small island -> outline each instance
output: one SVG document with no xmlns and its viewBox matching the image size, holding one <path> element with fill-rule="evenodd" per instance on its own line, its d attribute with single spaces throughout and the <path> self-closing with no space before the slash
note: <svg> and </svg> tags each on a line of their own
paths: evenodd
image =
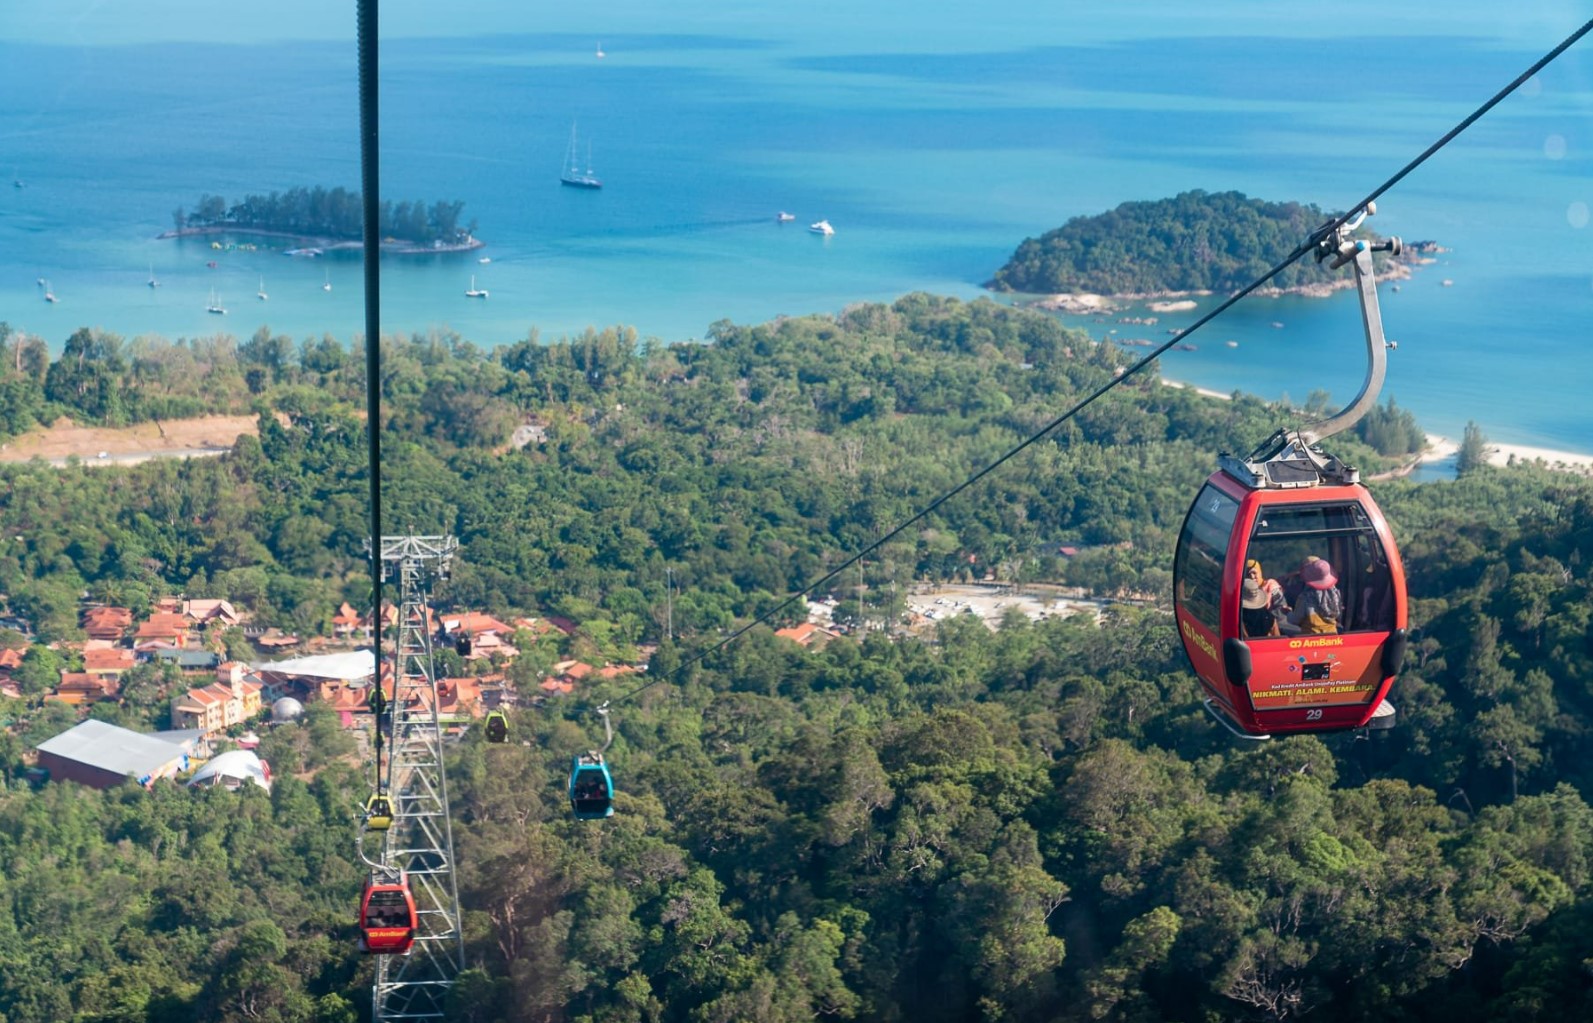
<svg viewBox="0 0 1593 1023">
<path fill-rule="evenodd" d="M 1065 309 L 1089 297 L 1085 311 L 1102 311 L 1099 296 L 1144 298 L 1233 291 L 1252 282 L 1283 259 L 1330 217 L 1314 204 L 1268 202 L 1233 191 L 1212 194 L 1195 189 L 1168 199 L 1122 203 L 1114 210 L 1095 216 L 1077 217 L 1037 238 L 1026 239 L 985 287 L 999 291 L 1054 295 Z M 1352 277 L 1306 256 L 1281 272 L 1262 293 L 1323 294 L 1354 284 Z M 1410 263 L 1379 253 L 1374 257 L 1377 276 L 1408 277 Z"/>
<path fill-rule="evenodd" d="M 212 234 L 250 234 L 307 241 L 322 249 L 358 248 L 363 239 L 362 196 L 345 188 L 299 187 L 284 192 L 248 196 L 231 206 L 222 196 L 204 194 L 192 213 L 179 206 L 173 213 L 174 229 L 160 235 L 161 239 Z M 459 225 L 464 201 L 437 201 L 430 204 L 420 201 L 382 202 L 378 216 L 383 253 L 414 254 L 469 251 L 485 244 L 474 237 L 477 222 Z M 301 254 L 315 249 L 297 249 Z"/>
</svg>

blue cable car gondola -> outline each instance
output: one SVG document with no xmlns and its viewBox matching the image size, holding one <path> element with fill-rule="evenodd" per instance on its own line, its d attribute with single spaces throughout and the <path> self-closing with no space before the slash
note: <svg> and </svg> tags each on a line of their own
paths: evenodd
<svg viewBox="0 0 1593 1023">
<path fill-rule="evenodd" d="M 604 819 L 613 815 L 614 785 L 603 755 L 613 743 L 613 733 L 609 715 L 609 706 L 607 702 L 596 709 L 604 722 L 606 741 L 601 750 L 594 750 L 574 756 L 568 782 L 568 792 L 575 818 L 582 820 Z"/>
<path fill-rule="evenodd" d="M 590 751 L 573 757 L 568 787 L 573 813 L 576 819 L 585 820 L 603 819 L 613 815 L 613 781 L 602 754 L 596 751 Z"/>
<path fill-rule="evenodd" d="M 1353 467 L 1321 452 L 1315 442 L 1353 425 L 1376 401 L 1387 363 L 1368 245 L 1349 238 L 1359 219 L 1319 244 L 1319 258 L 1332 255 L 1335 267 L 1353 261 L 1371 362 L 1361 394 L 1337 415 L 1304 431 L 1280 431 L 1247 459 L 1224 454 L 1185 518 L 1174 563 L 1174 605 L 1179 636 L 1206 695 L 1205 706 L 1222 723 L 1245 738 L 1393 725 L 1393 709 L 1386 699 L 1407 648 L 1406 590 L 1402 564 L 1386 521 Z M 1398 238 L 1381 246 L 1399 252 Z"/>
</svg>

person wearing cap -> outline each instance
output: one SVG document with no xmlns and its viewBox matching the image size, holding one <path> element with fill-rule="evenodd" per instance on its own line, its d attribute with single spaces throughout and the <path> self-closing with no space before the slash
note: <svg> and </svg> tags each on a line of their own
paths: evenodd
<svg viewBox="0 0 1593 1023">
<path fill-rule="evenodd" d="M 1301 567 L 1300 575 L 1304 588 L 1286 620 L 1304 634 L 1334 634 L 1338 633 L 1343 611 L 1343 602 L 1332 567 L 1327 561 L 1316 557 Z"/>
<path fill-rule="evenodd" d="M 1241 601 L 1241 623 L 1242 635 L 1246 638 L 1257 638 L 1279 635 L 1278 620 L 1271 610 L 1269 597 L 1260 584 L 1253 578 L 1245 578 L 1242 584 Z"/>
</svg>

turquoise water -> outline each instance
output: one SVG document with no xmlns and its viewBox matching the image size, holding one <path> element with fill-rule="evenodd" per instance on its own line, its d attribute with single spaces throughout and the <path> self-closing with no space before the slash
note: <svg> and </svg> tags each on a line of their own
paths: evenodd
<svg viewBox="0 0 1593 1023">
<path fill-rule="evenodd" d="M 479 253 L 384 260 L 382 324 L 386 331 L 452 330 L 483 347 L 622 323 L 669 341 L 702 337 L 713 320 L 761 321 L 925 290 L 971 298 L 1022 238 L 1126 201 L 1200 188 L 1338 206 L 1357 200 L 1585 18 L 1574 3 L 1513 4 L 1506 22 L 1490 3 L 1447 4 L 1443 22 L 1358 2 L 1309 13 L 1253 3 L 1016 6 L 974 20 L 963 5 L 825 3 L 783 13 L 700 3 L 549 12 L 496 1 L 474 6 L 468 26 L 419 4 L 384 4 L 382 180 L 389 199 L 461 198 L 488 246 Z M 358 185 L 352 18 L 300 2 L 222 19 L 194 0 L 151 0 L 134 19 L 118 6 L 77 1 L 0 18 L 0 319 L 59 345 L 79 325 L 172 338 L 271 331 L 351 340 L 364 328 L 358 256 L 291 259 L 274 250 L 214 252 L 207 240 L 157 241 L 175 206 L 304 184 Z M 1593 309 L 1593 60 L 1584 42 L 1385 198 L 1376 228 L 1451 249 L 1382 301 L 1393 353 L 1387 389 L 1431 430 L 1456 436 L 1473 419 L 1497 440 L 1590 452 L 1588 326 Z M 1168 354 L 1162 372 L 1210 388 L 1303 398 L 1317 388 L 1347 399 L 1362 377 L 1362 346 L 1354 300 L 1347 292 L 1329 300 L 1249 299 L 1192 338 L 1198 351 Z M 560 188 L 557 178 L 572 121 L 590 141 L 601 193 Z M 224 321 L 204 312 L 212 287 L 231 311 Z M 837 229 L 827 241 L 804 229 L 822 217 Z M 1195 318 L 1168 315 L 1147 337 Z M 472 274 L 491 299 L 465 299 Z M 60 303 L 43 303 L 39 278 L 48 278 Z"/>
</svg>

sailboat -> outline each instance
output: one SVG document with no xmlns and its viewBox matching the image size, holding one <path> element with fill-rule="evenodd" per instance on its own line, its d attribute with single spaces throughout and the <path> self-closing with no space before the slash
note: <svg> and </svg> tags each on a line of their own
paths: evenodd
<svg viewBox="0 0 1593 1023">
<path fill-rule="evenodd" d="M 321 290 L 329 292 L 333 289 L 329 279 L 329 271 L 324 271 L 325 275 L 325 279 Z"/>
<path fill-rule="evenodd" d="M 50 282 L 46 279 L 43 283 L 44 293 L 43 297 L 46 302 L 51 303 L 57 303 L 57 298 L 53 293 Z"/>
<path fill-rule="evenodd" d="M 466 297 L 485 299 L 490 295 L 487 289 L 477 289 L 474 275 L 472 274 L 470 287 L 465 293 Z"/>
<path fill-rule="evenodd" d="M 586 171 L 581 171 L 577 153 L 577 141 L 576 126 L 572 123 L 571 136 L 564 163 L 564 169 L 561 175 L 561 184 L 569 186 L 590 189 L 602 189 L 602 182 L 593 173 L 591 165 L 591 154 L 590 141 L 588 147 Z"/>
<path fill-rule="evenodd" d="M 598 42 L 595 56 L 599 59 L 603 59 L 606 55 L 602 47 L 601 42 Z"/>
<path fill-rule="evenodd" d="M 206 309 L 207 313 L 219 315 L 227 315 L 227 309 L 221 305 L 215 289 L 211 289 L 209 304 Z"/>
<path fill-rule="evenodd" d="M 264 301 L 268 299 L 268 294 L 265 292 L 263 282 L 263 277 L 261 277 L 257 297 L 259 300 Z"/>
<path fill-rule="evenodd" d="M 148 287 L 152 289 L 159 287 L 159 282 L 153 270 L 153 265 L 151 261 L 149 271 L 149 278 L 147 284 Z"/>
</svg>

